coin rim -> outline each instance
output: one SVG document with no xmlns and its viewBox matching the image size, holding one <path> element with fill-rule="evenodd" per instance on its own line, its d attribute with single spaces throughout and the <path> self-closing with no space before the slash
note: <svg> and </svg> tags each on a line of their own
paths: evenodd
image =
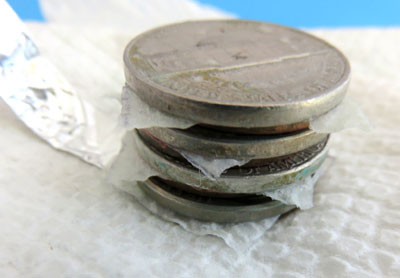
<svg viewBox="0 0 400 278">
<path fill-rule="evenodd" d="M 300 165 L 289 170 L 276 173 L 272 173 L 263 175 L 245 176 L 222 176 L 215 180 L 210 179 L 200 172 L 177 164 L 156 153 L 144 143 L 138 134 L 134 130 L 131 134 L 134 138 L 139 155 L 151 168 L 157 171 L 159 176 L 165 179 L 173 180 L 185 184 L 202 189 L 214 191 L 218 191 L 222 193 L 248 193 L 261 194 L 266 191 L 278 189 L 290 184 L 304 180 L 307 177 L 315 173 L 326 158 L 328 149 L 326 144 L 323 150 L 310 160 Z"/>
<path fill-rule="evenodd" d="M 329 135 L 315 132 L 310 130 L 297 133 L 287 134 L 283 136 L 264 136 L 260 135 L 256 136 L 250 136 L 244 139 L 234 139 L 207 137 L 202 135 L 200 136 L 182 129 L 175 129 L 156 127 L 138 130 L 139 134 L 147 133 L 154 137 L 178 151 L 184 151 L 208 157 L 211 155 L 216 158 L 221 159 L 262 159 L 283 156 L 298 152 L 321 142 L 326 139 Z"/>
<path fill-rule="evenodd" d="M 208 204 L 186 199 L 180 196 L 178 196 L 160 187 L 151 180 L 147 180 L 144 182 L 138 182 L 139 187 L 146 194 L 162 206 L 167 208 L 181 215 L 203 221 L 222 223 L 229 223 L 255 221 L 283 214 L 296 208 L 295 206 L 283 204 L 282 202 L 276 201 L 270 201 L 260 204 L 246 206 L 244 205 L 233 206 L 213 205 Z"/>
<path fill-rule="evenodd" d="M 204 20 L 202 21 L 191 21 L 167 25 L 150 30 L 139 35 L 130 41 L 125 49 L 123 57 L 126 81 L 128 87 L 144 101 L 150 104 L 163 112 L 192 120 L 199 123 L 224 126 L 257 128 L 262 127 L 269 127 L 306 122 L 329 111 L 338 105 L 344 97 L 350 80 L 350 65 L 347 59 L 342 52 L 327 42 L 317 37 L 299 30 L 274 24 L 253 21 L 235 20 Z M 204 23 L 207 22 L 242 22 L 248 24 L 265 25 L 274 26 L 294 32 L 299 33 L 311 39 L 320 41 L 337 53 L 342 58 L 344 65 L 344 69 L 341 79 L 333 86 L 320 95 L 306 100 L 299 100 L 289 103 L 274 103 L 270 105 L 244 104 L 238 104 L 232 105 L 215 101 L 199 100 L 192 98 L 188 98 L 183 95 L 177 95 L 173 90 L 158 84 L 140 73 L 133 65 L 130 60 L 130 53 L 131 49 L 141 38 L 161 29 L 187 23 Z"/>
</svg>

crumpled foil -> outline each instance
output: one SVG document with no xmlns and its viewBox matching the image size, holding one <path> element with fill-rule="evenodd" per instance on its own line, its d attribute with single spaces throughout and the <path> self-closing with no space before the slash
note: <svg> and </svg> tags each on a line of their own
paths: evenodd
<svg viewBox="0 0 400 278">
<path fill-rule="evenodd" d="M 14 112 L 33 132 L 56 148 L 69 152 L 98 167 L 105 167 L 118 152 L 120 147 L 120 140 L 123 134 L 123 130 L 117 126 L 117 120 L 103 115 L 88 102 L 79 96 L 53 65 L 40 55 L 39 50 L 15 13 L 4 1 L 0 1 L 0 35 L 2 39 L 0 43 L 0 95 Z M 101 118 L 101 123 L 97 122 Z"/>
</svg>

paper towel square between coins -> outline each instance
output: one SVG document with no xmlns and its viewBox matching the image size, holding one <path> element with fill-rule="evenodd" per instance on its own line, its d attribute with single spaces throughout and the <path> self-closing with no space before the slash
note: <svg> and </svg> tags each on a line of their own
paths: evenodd
<svg viewBox="0 0 400 278">
<path fill-rule="evenodd" d="M 122 149 L 109 172 L 108 181 L 117 188 L 133 195 L 137 201 L 152 212 L 164 219 L 178 224 L 184 229 L 190 232 L 200 235 L 213 235 L 221 238 L 225 241 L 227 245 L 239 252 L 243 252 L 249 249 L 263 233 L 272 227 L 274 223 L 278 220 L 279 216 L 274 217 L 255 222 L 249 222 L 234 224 L 221 224 L 198 221 L 187 217 L 181 216 L 161 206 L 143 193 L 136 183 L 136 181 L 143 181 L 152 176 L 156 176 L 158 173 L 150 167 L 147 164 L 140 156 L 137 149 L 134 135 L 128 132 L 125 136 Z M 321 176 L 329 166 L 332 161 L 328 159 L 315 174 L 306 178 L 305 180 L 288 185 L 280 189 L 264 193 L 273 199 L 278 200 L 286 204 L 293 204 L 302 209 L 310 209 L 313 205 L 313 197 L 314 187 Z"/>
<path fill-rule="evenodd" d="M 199 123 L 196 123 L 186 119 L 180 118 L 167 114 L 152 107 L 142 100 L 129 88 L 125 86 L 122 91 L 122 106 L 120 120 L 121 125 L 128 130 L 154 127 L 177 128 L 185 129 Z M 356 128 L 368 131 L 370 128 L 369 120 L 356 103 L 350 97 L 346 97 L 338 106 L 327 113 L 310 121 L 310 129 L 318 133 L 331 133 L 340 131 L 349 128 Z M 235 166 L 240 166 L 248 162 L 251 159 L 239 159 L 235 157 L 224 159 L 217 159 L 213 157 L 207 157 L 184 151 L 179 151 L 193 166 L 201 171 L 207 178 L 212 179 L 218 178 L 225 170 Z"/>
</svg>

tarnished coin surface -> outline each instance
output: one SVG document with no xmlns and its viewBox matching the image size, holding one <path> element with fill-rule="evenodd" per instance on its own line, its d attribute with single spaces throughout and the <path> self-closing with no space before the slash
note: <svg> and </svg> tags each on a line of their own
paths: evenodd
<svg viewBox="0 0 400 278">
<path fill-rule="evenodd" d="M 281 135 L 248 135 L 232 133 L 197 126 L 184 130 L 180 129 L 156 128 L 142 129 L 138 131 L 141 136 L 161 146 L 165 144 L 177 151 L 186 151 L 206 157 L 211 157 L 215 159 L 263 159 L 283 156 L 295 153 L 305 149 L 323 141 L 329 136 L 326 134 L 319 134 L 309 130 Z"/>
<path fill-rule="evenodd" d="M 171 25 L 155 29 L 138 36 L 129 43 L 124 54 L 126 83 L 142 100 L 164 112 L 200 123 L 211 125 L 244 128 L 258 128 L 301 123 L 302 126 L 311 119 L 325 113 L 340 103 L 344 96 L 349 81 L 350 69 L 348 61 L 336 48 L 313 36 L 297 30 L 270 24 L 236 20 L 219 20 L 215 21 L 195 21 Z"/>
<path fill-rule="evenodd" d="M 273 159 L 264 165 L 255 167 L 243 168 L 245 167 L 236 167 L 226 170 L 219 178 L 212 180 L 207 177 L 189 163 L 169 156 L 143 141 L 137 133 L 133 132 L 131 135 L 135 137 L 138 152 L 142 159 L 147 162 L 149 166 L 158 172 L 160 177 L 209 191 L 214 191 L 222 193 L 261 193 L 266 191 L 280 188 L 293 183 L 302 181 L 317 171 L 325 159 L 327 154 L 326 141 L 289 156 Z"/>
<path fill-rule="evenodd" d="M 194 195 L 170 186 L 155 177 L 144 182 L 139 182 L 138 184 L 142 190 L 161 205 L 182 215 L 204 221 L 224 223 L 229 223 L 255 221 L 274 216 L 280 215 L 294 209 L 295 206 L 286 205 L 278 201 L 273 201 L 267 197 L 251 195 L 251 196 L 244 196 L 233 199 L 216 198 Z"/>
</svg>

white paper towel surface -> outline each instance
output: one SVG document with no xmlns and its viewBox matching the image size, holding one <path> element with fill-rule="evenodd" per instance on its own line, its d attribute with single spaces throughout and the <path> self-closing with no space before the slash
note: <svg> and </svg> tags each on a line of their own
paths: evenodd
<svg viewBox="0 0 400 278">
<path fill-rule="evenodd" d="M 349 93 L 360 104 L 375 126 L 374 132 L 348 131 L 332 135 L 331 154 L 337 159 L 317 184 L 313 209 L 290 214 L 279 221 L 245 253 L 237 253 L 217 237 L 189 233 L 178 225 L 166 222 L 150 213 L 128 195 L 116 190 L 105 183 L 102 171 L 68 154 L 55 150 L 35 136 L 16 118 L 5 104 L 0 101 L 0 117 L 2 154 L 0 160 L 0 276 L 86 276 L 90 277 L 141 276 L 221 276 L 266 277 L 270 276 L 293 277 L 309 276 L 322 277 L 398 277 L 400 273 L 400 112 L 400 80 L 399 76 L 400 62 L 400 29 L 365 29 L 361 30 L 322 30 L 313 32 L 329 41 L 345 52 L 352 65 L 353 76 Z M 173 1 L 130 1 L 125 15 L 133 14 L 120 34 L 110 28 L 99 32 L 89 27 L 76 29 L 65 25 L 68 5 L 78 1 L 63 1 L 58 7 L 59 16 L 48 16 L 53 20 L 60 19 L 57 24 L 29 25 L 40 49 L 60 70 L 76 89 L 85 94 L 104 96 L 105 103 L 119 95 L 124 79 L 122 69 L 122 51 L 129 38 L 155 24 L 191 17 L 204 17 L 209 13 L 219 15 L 216 11 L 203 10 L 191 2 Z M 43 6 L 48 15 L 55 11 L 56 1 L 45 1 Z M 77 9 L 76 24 L 82 24 L 81 9 Z M 159 3 L 158 9 L 150 10 L 148 2 Z M 89 5 L 99 1 L 79 1 Z M 116 5 L 128 1 L 115 1 Z"/>
</svg>

